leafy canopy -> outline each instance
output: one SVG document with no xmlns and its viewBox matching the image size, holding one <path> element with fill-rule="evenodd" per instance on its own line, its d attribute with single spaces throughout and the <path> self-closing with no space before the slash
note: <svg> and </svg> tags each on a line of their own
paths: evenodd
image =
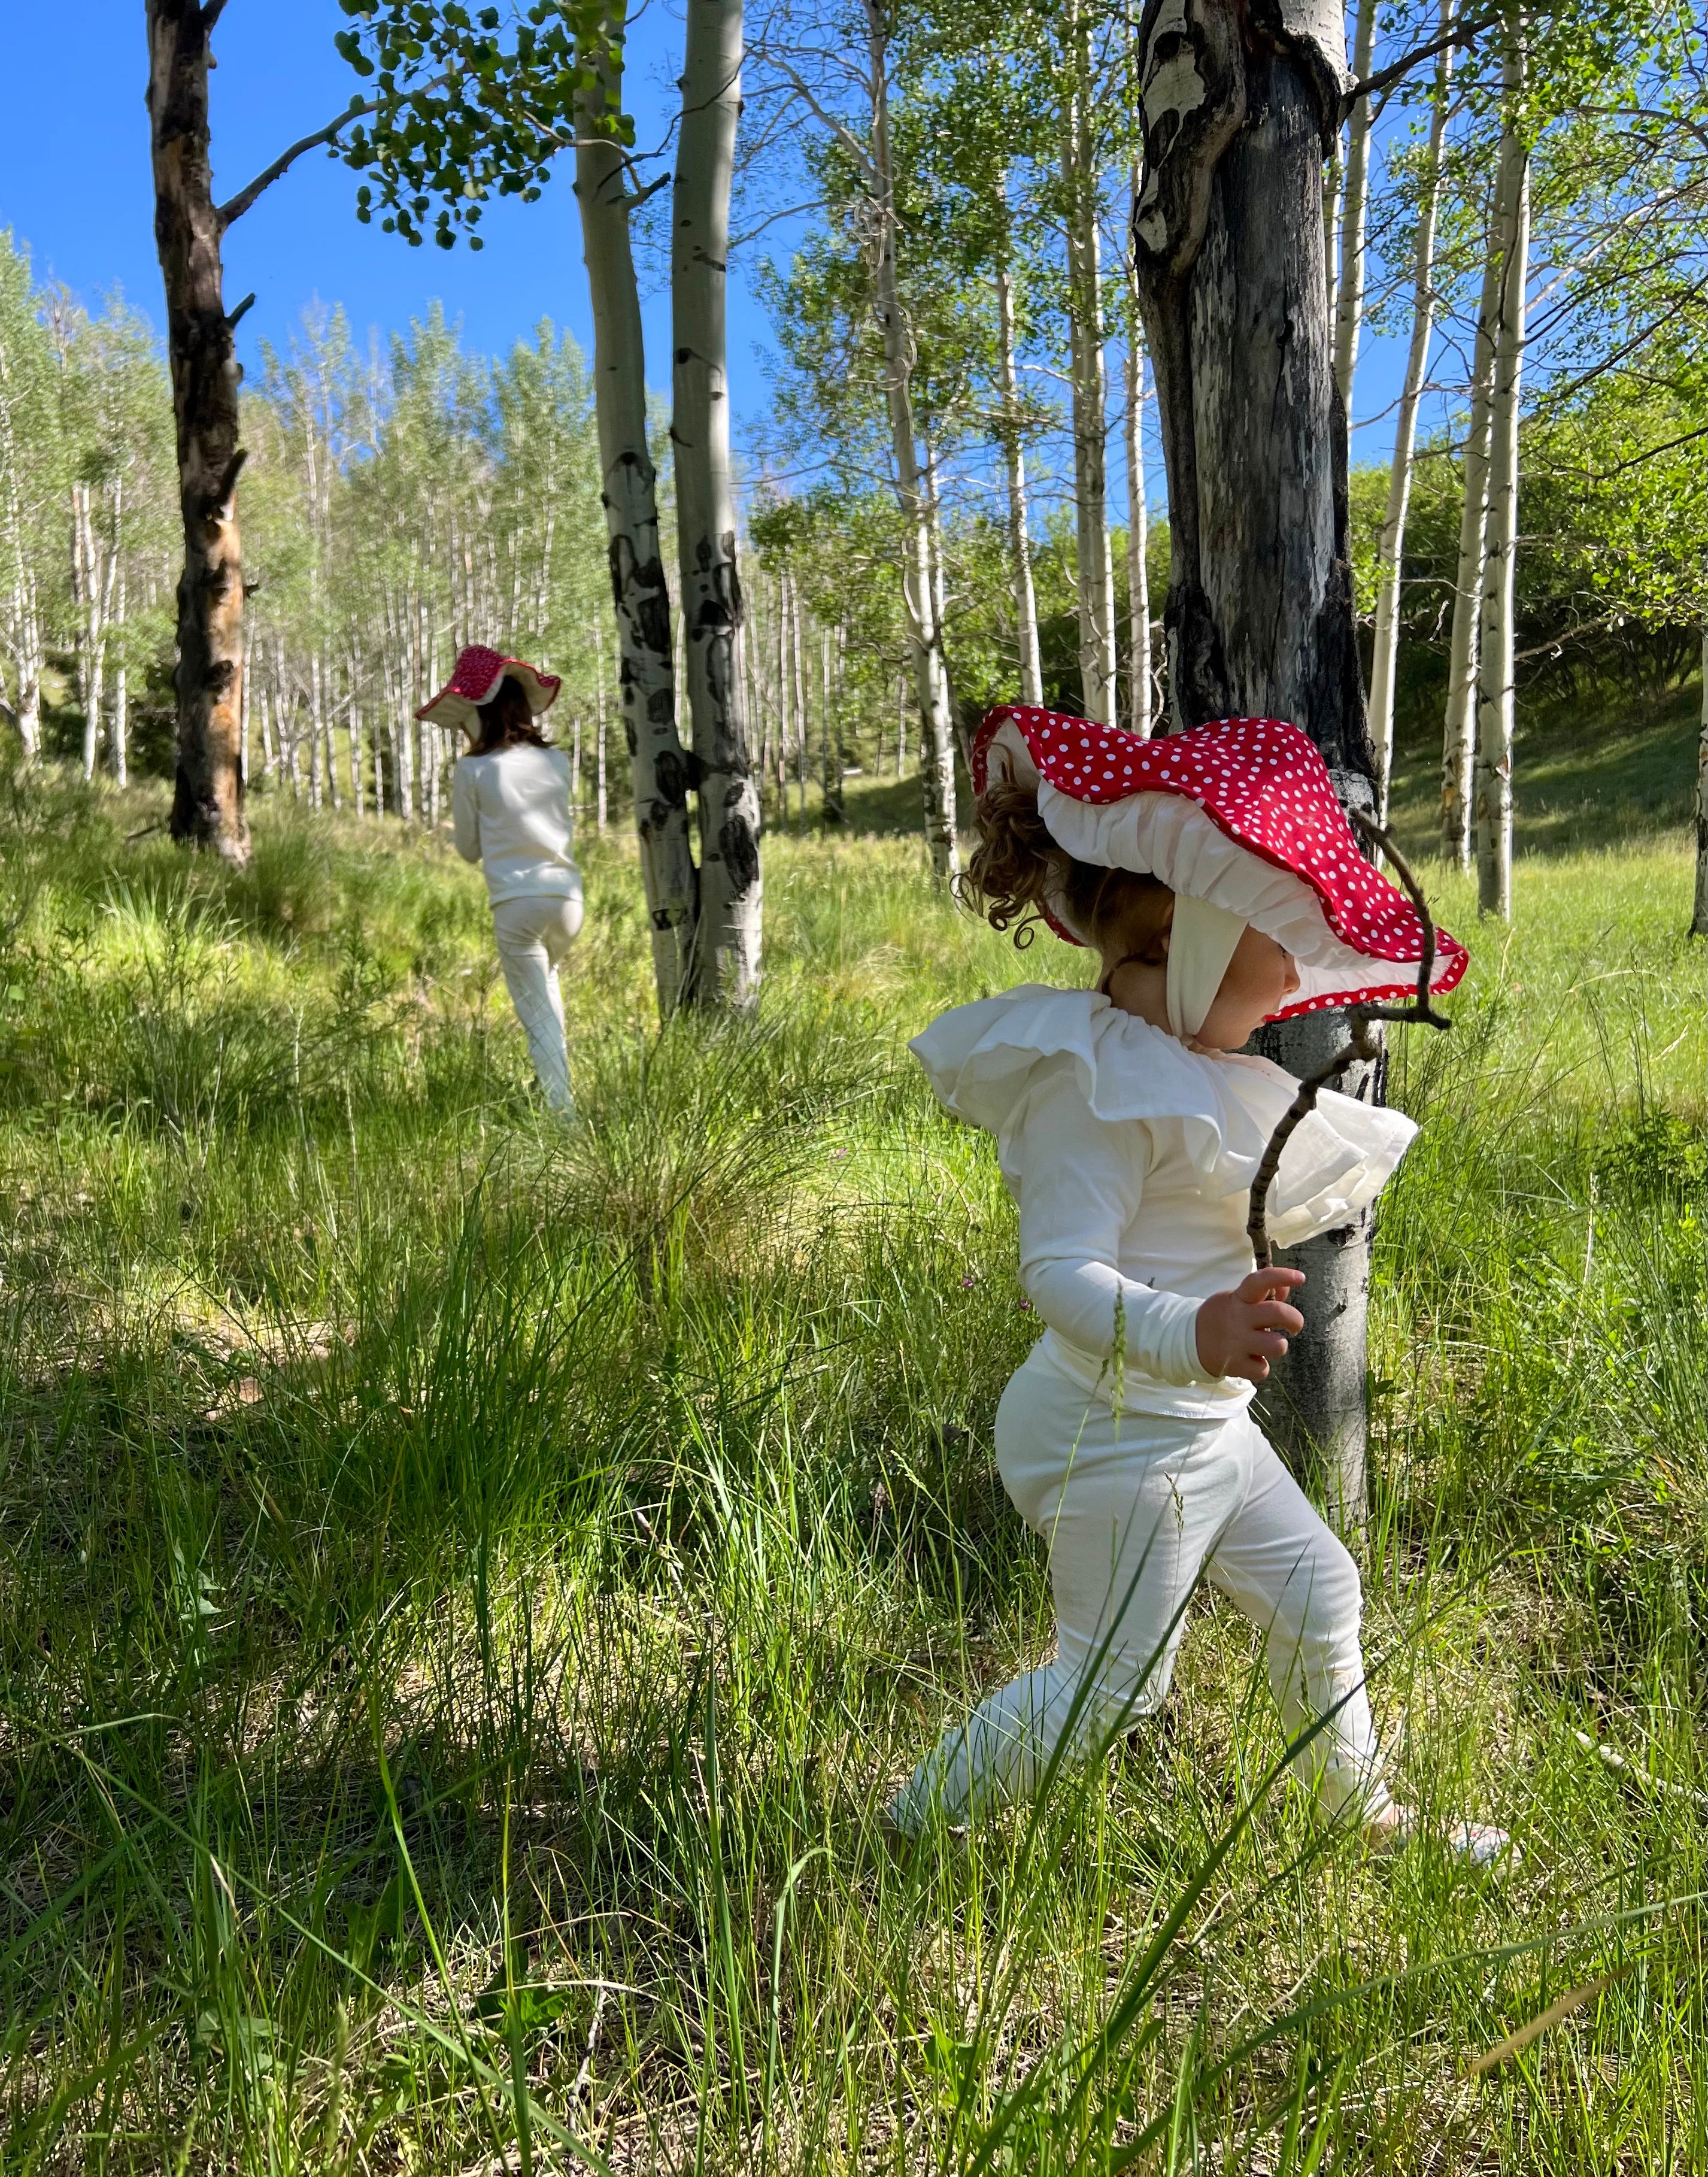
<svg viewBox="0 0 1708 2177">
<path fill-rule="evenodd" d="M 372 81 L 377 107 L 371 118 L 353 127 L 340 153 L 351 167 L 372 177 L 357 191 L 357 216 L 365 224 L 379 210 L 383 229 L 418 247 L 429 230 L 439 248 L 451 248 L 461 230 L 473 250 L 483 246 L 475 230 L 493 194 L 533 201 L 542 194 L 554 154 L 575 142 L 577 126 L 627 146 L 633 141 L 632 123 L 611 101 L 601 60 L 620 56 L 625 0 L 537 0 L 525 9 L 441 4 L 439 0 L 339 0 L 355 27 L 338 33 L 334 43 L 357 74 Z"/>
</svg>

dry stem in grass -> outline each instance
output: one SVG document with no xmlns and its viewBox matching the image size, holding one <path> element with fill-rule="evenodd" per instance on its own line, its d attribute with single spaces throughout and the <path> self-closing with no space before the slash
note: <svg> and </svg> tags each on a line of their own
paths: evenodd
<svg viewBox="0 0 1708 2177">
<path fill-rule="evenodd" d="M 1267 1225 L 1267 1198 L 1288 1140 L 1316 1105 L 1319 1094 L 1356 1060 L 1373 1061 L 1380 1051 L 1372 1028 L 1376 1023 L 1418 1023 L 1444 1031 L 1452 1026 L 1431 1004 L 1430 988 L 1436 949 L 1436 928 L 1420 885 L 1388 830 L 1359 810 L 1350 811 L 1352 821 L 1392 864 L 1420 917 L 1424 934 L 1416 998 L 1405 1006 L 1362 1005 L 1350 1008 L 1351 1039 L 1329 1063 L 1301 1082 L 1296 1097 L 1274 1130 L 1258 1165 L 1251 1189 L 1247 1231 L 1258 1269 L 1270 1267 L 1274 1258 Z"/>
</svg>

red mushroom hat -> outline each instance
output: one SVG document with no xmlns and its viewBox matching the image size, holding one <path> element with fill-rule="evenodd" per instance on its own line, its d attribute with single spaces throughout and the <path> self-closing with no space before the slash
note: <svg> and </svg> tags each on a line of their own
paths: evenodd
<svg viewBox="0 0 1708 2177">
<path fill-rule="evenodd" d="M 1207 900 L 1270 935 L 1293 956 L 1301 983 L 1297 998 L 1274 1018 L 1414 995 L 1424 946 L 1424 926 L 1409 899 L 1365 856 L 1341 809 L 1322 756 L 1298 727 L 1270 718 L 1235 717 L 1148 741 L 1095 722 L 1028 707 L 1002 706 L 988 713 L 973 749 L 974 788 L 981 796 L 992 773 L 1036 786 L 1040 813 L 1050 835 L 1076 861 L 1153 874 L 1180 894 Z M 1454 989 L 1469 964 L 1465 947 L 1438 928 L 1432 992 Z M 1059 936 L 1083 944 L 1059 903 L 1046 918 Z"/>
<path fill-rule="evenodd" d="M 559 691 L 561 678 L 541 672 L 526 661 L 505 656 L 484 646 L 469 646 L 459 653 L 450 682 L 414 715 L 418 718 L 446 727 L 469 728 L 479 707 L 493 699 L 505 676 L 515 677 L 522 687 L 532 714 L 538 717 L 548 710 Z"/>
</svg>

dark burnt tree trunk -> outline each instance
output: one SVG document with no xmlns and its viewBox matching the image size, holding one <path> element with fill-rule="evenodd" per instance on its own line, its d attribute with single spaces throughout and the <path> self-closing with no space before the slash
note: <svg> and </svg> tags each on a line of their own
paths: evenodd
<svg viewBox="0 0 1708 2177">
<path fill-rule="evenodd" d="M 244 457 L 239 445 L 238 382 L 232 326 L 223 304 L 221 250 L 225 219 L 213 201 L 210 158 L 209 81 L 211 33 L 219 9 L 189 0 L 146 0 L 150 72 L 147 95 L 156 200 L 156 236 L 166 292 L 169 361 L 175 412 L 184 558 L 177 597 L 177 762 L 170 829 L 174 839 L 210 847 L 235 865 L 247 863 L 249 853 L 240 756 L 243 586 L 234 488 Z"/>
<path fill-rule="evenodd" d="M 1334 380 L 1324 259 L 1323 165 L 1336 139 L 1346 79 L 1342 9 L 1329 0 L 1148 0 L 1140 26 L 1146 171 L 1132 224 L 1137 280 L 1154 370 L 1169 488 L 1172 569 L 1164 619 L 1170 731 L 1229 715 L 1274 715 L 1301 725 L 1322 752 L 1345 805 L 1374 808 L 1374 765 L 1356 647 L 1349 552 L 1346 423 Z M 1267 1403 L 1269 1424 L 1296 1449 L 1312 1447 L 1323 1458 L 1330 1511 L 1344 1532 L 1361 1527 L 1366 1503 L 1366 1344 L 1370 1237 L 1367 1219 L 1288 1253 L 1308 1277 L 1301 1300 L 1308 1327 L 1279 1372 Z M 1320 1013 L 1263 1031 L 1256 1047 L 1299 1075 L 1325 1061 L 1345 1039 L 1342 1018 Z M 1358 1067 L 1343 1086 L 1367 1098 L 1380 1093 L 1375 1067 Z"/>
</svg>

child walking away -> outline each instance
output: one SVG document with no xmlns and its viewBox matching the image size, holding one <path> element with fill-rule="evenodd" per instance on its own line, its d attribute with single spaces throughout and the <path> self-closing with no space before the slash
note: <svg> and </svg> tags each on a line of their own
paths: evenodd
<svg viewBox="0 0 1708 2177">
<path fill-rule="evenodd" d="M 534 720 L 549 707 L 559 690 L 559 679 L 483 647 L 461 651 L 449 685 L 416 715 L 466 733 L 472 746 L 456 765 L 452 799 L 455 843 L 462 858 L 484 866 L 500 963 L 548 1107 L 561 1116 L 574 1114 L 558 968 L 582 924 L 581 876 L 573 859 L 569 759 L 547 742 Z"/>
<path fill-rule="evenodd" d="M 1152 742 L 1043 710 L 1001 708 L 986 718 L 973 756 L 980 836 L 964 889 L 991 923 L 1024 946 L 1039 922 L 1100 957 L 1096 990 L 1025 985 L 947 1013 L 911 1045 L 947 1110 L 990 1132 L 1019 1214 L 1020 1276 L 1045 1333 L 1007 1387 L 996 1420 L 996 1463 L 1013 1504 L 1047 1542 L 1058 1626 L 1056 1660 L 997 1690 L 927 1755 L 892 1804 L 892 1820 L 906 1833 L 1033 1797 L 1051 1762 L 1093 1757 L 1165 1694 L 1192 1590 L 1204 1574 L 1265 1634 L 1269 1676 L 1290 1739 L 1321 1723 L 1296 1760 L 1327 1811 L 1389 1839 L 1415 1826 L 1386 1789 L 1364 1681 L 1359 1573 L 1251 1418 L 1250 1400 L 1302 1324 L 1299 1271 L 1252 1269 L 1247 1199 L 1258 1162 L 1299 1084 L 1277 1067 L 1237 1053 L 1261 1021 L 1414 991 L 1426 933 L 1411 903 L 1361 855 L 1316 750 L 1293 725 L 1236 718 Z M 1283 1247 L 1349 1224 L 1377 1197 L 1416 1130 L 1402 1114 L 1327 1091 L 1287 1142 L 1269 1198 L 1269 1231 Z M 1485 1864 L 1511 1852 L 1501 1831 L 1461 1822 L 1449 1846 Z M 1451 990 L 1467 964 L 1464 947 L 1439 932 L 1432 989 Z"/>
</svg>

